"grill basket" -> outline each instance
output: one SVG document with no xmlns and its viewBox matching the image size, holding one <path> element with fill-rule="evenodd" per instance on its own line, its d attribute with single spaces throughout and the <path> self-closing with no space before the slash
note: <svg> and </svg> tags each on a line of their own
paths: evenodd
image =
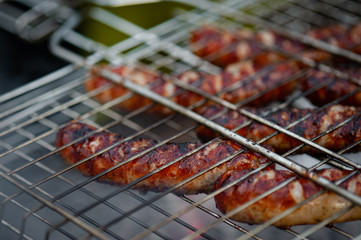
<svg viewBox="0 0 361 240">
<path fill-rule="evenodd" d="M 217 193 L 179 196 L 169 191 L 159 193 L 134 191 L 129 186 L 119 187 L 96 182 L 100 176 L 84 177 L 72 166 L 65 165 L 55 145 L 55 136 L 58 130 L 71 121 L 78 121 L 121 134 L 131 139 L 141 137 L 150 138 L 162 143 L 173 142 L 198 142 L 194 129 L 201 123 L 246 146 L 269 157 L 280 167 L 284 167 L 314 181 L 326 190 L 334 191 L 357 205 L 361 205 L 361 198 L 341 188 L 335 183 L 330 183 L 310 174 L 314 169 L 332 166 L 357 171 L 360 167 L 361 152 L 352 153 L 352 148 L 360 144 L 360 140 L 338 152 L 329 151 L 300 136 L 301 146 L 310 145 L 319 151 L 318 155 L 298 154 L 296 149 L 280 156 L 260 146 L 266 139 L 255 144 L 227 130 L 197 114 L 193 107 L 185 108 L 164 97 L 160 97 L 145 87 L 141 87 L 124 80 L 123 84 L 132 92 L 102 105 L 93 98 L 109 85 L 87 93 L 83 87 L 93 65 L 106 63 L 114 65 L 123 64 L 137 65 L 171 75 L 193 70 L 209 73 L 219 73 L 222 69 L 190 52 L 189 33 L 204 24 L 214 24 L 224 29 L 233 30 L 244 26 L 253 29 L 270 29 L 288 37 L 339 56 L 354 64 L 361 63 L 361 57 L 354 53 L 305 36 L 306 32 L 316 27 L 340 23 L 351 27 L 361 21 L 361 4 L 356 1 L 333 0 L 329 1 L 233 1 L 229 0 L 222 3 L 199 1 L 188 10 L 179 10 L 175 16 L 150 28 L 144 28 L 114 14 L 113 9 L 95 5 L 85 6 L 81 14 L 63 3 L 53 1 L 50 9 L 38 7 L 45 1 L 26 6 L 32 12 L 37 11 L 51 19 L 52 24 L 38 34 L 33 34 L 35 17 L 9 30 L 31 41 L 42 38 L 57 29 L 51 36 L 50 47 L 55 55 L 69 61 L 71 64 L 9 93 L 0 96 L 0 182 L 1 216 L 0 235 L 7 239 L 19 238 L 30 239 L 82 239 L 86 238 L 113 239 L 178 239 L 182 238 L 229 239 L 290 239 L 361 239 L 360 220 L 330 225 L 331 218 L 314 225 L 296 226 L 285 229 L 273 227 L 272 220 L 260 225 L 249 225 L 228 220 L 215 206 L 213 198 Z M 307 68 L 300 75 L 314 68 L 339 75 L 358 85 L 360 91 L 361 81 L 335 69 L 331 65 L 305 60 L 286 52 L 288 58 L 303 61 Z M 314 107 L 305 97 L 311 93 L 298 90 L 284 101 L 271 104 L 272 110 L 276 111 L 289 106 Z M 140 94 L 155 102 L 130 113 L 115 106 L 135 94 Z M 243 111 L 252 121 L 260 122 L 273 128 L 277 131 L 295 137 L 289 130 L 266 120 L 263 116 Z M 148 113 L 159 104 L 175 111 L 167 117 Z M 248 102 L 232 104 L 217 97 L 199 93 L 229 108 L 240 108 Z M 53 9 L 62 8 L 64 15 L 54 17 Z M 88 33 L 87 28 L 97 26 L 102 32 Z M 19 22 L 18 16 L 5 17 L 12 23 Z M 199 91 L 189 86 L 179 86 L 190 91 Z M 112 81 L 120 80 L 116 76 L 109 75 Z M 331 134 L 334 129 L 329 129 L 322 134 Z M 104 41 L 103 34 L 113 37 Z M 339 103 L 343 99 L 336 99 L 333 104 Z M 41 29 L 41 23 L 35 27 Z"/>
</svg>

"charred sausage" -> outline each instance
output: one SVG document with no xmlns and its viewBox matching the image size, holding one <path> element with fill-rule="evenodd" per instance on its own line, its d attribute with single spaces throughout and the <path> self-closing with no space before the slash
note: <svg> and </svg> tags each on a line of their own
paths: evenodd
<svg viewBox="0 0 361 240">
<path fill-rule="evenodd" d="M 349 27 L 342 24 L 335 24 L 327 26 L 316 28 L 309 31 L 307 35 L 316 39 L 321 40 L 335 46 L 346 49 L 356 52 L 358 48 L 361 43 L 361 22 L 353 26 Z"/>
<path fill-rule="evenodd" d="M 344 78 L 338 77 L 333 74 L 314 69 L 311 69 L 301 80 L 302 91 L 306 91 L 315 87 L 318 89 L 306 96 L 314 105 L 319 106 L 323 105 L 349 94 L 351 95 L 339 102 L 346 105 L 361 106 L 361 87 L 356 84 L 351 82 Z M 360 78 L 361 74 L 360 67 L 353 67 L 355 66 L 346 68 L 341 67 L 340 71 L 341 70 L 356 78 Z M 323 84 L 326 85 L 320 88 L 317 88 L 318 86 L 322 86 Z"/>
<path fill-rule="evenodd" d="M 275 47 L 291 54 L 296 54 L 301 57 L 312 59 L 316 61 L 321 61 L 331 58 L 330 54 L 321 50 L 311 48 L 297 41 L 288 38 L 269 30 L 253 31 L 244 28 L 233 30 L 225 30 L 213 25 L 204 25 L 192 32 L 190 36 L 190 47 L 195 54 L 215 64 L 223 67 L 235 62 L 246 59 L 252 56 L 256 56 L 262 52 L 266 52 L 263 57 L 272 52 L 268 50 L 262 50 L 261 47 Z M 361 22 L 351 27 L 340 24 L 329 25 L 312 29 L 305 34 L 311 37 L 323 41 L 335 46 L 353 51 L 357 53 L 361 53 Z M 277 56 L 281 58 L 281 55 L 272 53 L 273 57 Z"/>
<path fill-rule="evenodd" d="M 244 151 L 229 161 L 214 168 L 176 189 L 175 192 L 179 194 L 186 194 L 207 193 L 213 191 L 214 183 L 219 176 L 229 170 L 242 170 L 251 168 L 255 168 L 269 161 L 266 157 L 254 152 L 248 151 L 240 145 L 230 140 L 217 140 L 191 155 L 177 162 L 155 174 L 136 184 L 133 188 L 145 191 L 163 191 L 179 183 L 209 167 L 223 159 L 240 151 Z M 99 181 L 118 185 L 122 186 L 130 183 L 191 151 L 200 146 L 200 143 L 168 143 L 152 150 L 144 155 L 133 160 L 100 177 Z M 137 139 L 124 141 L 112 149 L 89 160 L 75 167 L 86 176 L 95 176 L 141 152 L 155 145 L 155 141 L 148 139 Z M 67 164 L 71 165 L 123 139 L 120 135 L 108 132 L 100 132 L 65 148 L 60 153 Z M 58 131 L 56 139 L 56 146 L 60 147 L 69 143 L 95 130 L 95 127 L 80 123 L 73 123 Z"/>
<path fill-rule="evenodd" d="M 355 107 L 338 105 L 334 105 L 318 112 L 313 109 L 287 109 L 276 112 L 264 118 L 279 125 L 285 127 L 310 113 L 310 116 L 296 125 L 290 128 L 289 130 L 307 139 L 311 139 L 326 131 L 332 127 L 353 116 L 353 119 L 340 127 L 316 140 L 315 143 L 334 151 L 339 150 L 361 139 L 361 120 L 360 109 Z M 237 111 L 224 110 L 226 109 L 218 105 L 211 105 L 203 107 L 199 113 L 209 119 L 218 112 L 225 111 L 222 115 L 214 119 L 215 122 L 229 129 L 233 129 L 250 120 Z M 275 130 L 258 122 L 254 122 L 249 125 L 236 131 L 239 134 L 249 139 L 257 141 L 275 132 Z M 299 141 L 285 134 L 280 133 L 264 142 L 271 146 L 279 153 L 285 152 L 299 145 Z M 197 130 L 197 134 L 200 139 L 207 141 L 219 135 L 204 126 L 200 126 Z M 303 147 L 300 151 L 309 152 L 314 151 L 309 147 Z M 259 115 L 260 109 L 248 109 Z M 356 146 L 353 150 L 360 150 Z"/>
<path fill-rule="evenodd" d="M 262 50 L 262 47 L 266 47 L 270 48 L 275 47 L 291 54 L 297 54 L 302 57 L 309 58 L 318 61 L 324 60 L 329 58 L 330 54 L 320 50 L 315 49 L 311 49 L 302 43 L 289 39 L 269 30 L 255 31 L 251 31 L 244 28 L 231 31 L 224 30 L 212 25 L 205 25 L 191 32 L 190 41 L 190 47 L 195 54 L 217 65 L 224 67 L 232 63 L 240 61 L 261 54 L 261 56 L 256 59 L 268 58 L 270 54 L 272 57 L 281 59 L 285 57 L 280 54 L 277 54 L 269 50 Z M 328 34 L 333 34 L 333 32 L 328 32 Z M 316 29 L 314 33 L 318 33 Z M 326 32 L 322 36 L 326 36 Z"/>
<path fill-rule="evenodd" d="M 261 224 L 280 214 L 286 210 L 309 198 L 322 190 L 322 188 L 312 181 L 303 178 L 297 177 L 297 179 L 238 212 L 230 218 L 236 221 L 252 224 Z M 250 176 L 215 196 L 216 205 L 221 212 L 225 214 L 242 205 L 291 178 L 296 176 L 293 172 L 282 170 L 268 169 L 254 174 Z M 326 191 L 315 198 L 304 204 L 299 208 L 281 219 L 272 224 L 279 227 L 287 227 L 297 225 L 312 224 L 316 224 L 332 216 L 345 208 L 352 206 L 352 203 L 337 194 L 330 191 Z M 350 178 L 340 184 L 341 187 L 357 195 L 361 196 L 361 174 L 357 173 Z M 216 189 L 240 178 L 251 170 L 243 171 L 230 171 L 220 177 L 216 183 Z M 320 176 L 330 181 L 336 181 L 350 173 L 348 171 L 335 169 L 325 169 L 315 172 Z M 361 218 L 361 206 L 355 206 L 341 216 L 329 223 L 342 222 L 356 220 Z"/>
<path fill-rule="evenodd" d="M 282 99 L 295 90 L 298 84 L 296 79 L 292 78 L 298 69 L 298 65 L 293 62 L 275 64 L 265 73 L 254 75 L 260 68 L 260 66 L 255 66 L 253 62 L 249 61 L 246 61 L 228 66 L 224 71 L 219 74 L 213 75 L 202 72 L 190 71 L 185 72 L 173 77 L 182 82 L 194 86 L 206 93 L 214 95 L 219 93 L 220 97 L 233 103 L 241 101 L 260 93 L 266 92 L 255 100 L 249 103 L 251 105 L 260 105 L 272 101 Z M 203 97 L 189 91 L 182 91 L 172 82 L 165 76 L 154 72 L 124 65 L 117 67 L 105 67 L 127 79 L 140 85 L 149 87 L 153 91 L 161 96 L 168 97 L 175 102 L 183 106 L 189 106 L 203 99 Z M 107 102 L 130 92 L 120 85 L 113 83 L 109 80 L 98 75 L 99 66 L 92 71 L 90 78 L 85 83 L 86 90 L 90 91 L 110 83 L 112 86 L 95 97 L 101 102 Z M 119 106 L 125 109 L 131 111 L 150 103 L 150 100 L 138 95 L 136 95 L 121 103 Z M 161 106 L 156 106 L 153 111 L 164 114 L 169 114 L 170 110 Z M 234 89 L 220 93 L 220 92 L 236 83 L 241 85 Z M 246 78 L 252 76 L 252 78 Z"/>
</svg>

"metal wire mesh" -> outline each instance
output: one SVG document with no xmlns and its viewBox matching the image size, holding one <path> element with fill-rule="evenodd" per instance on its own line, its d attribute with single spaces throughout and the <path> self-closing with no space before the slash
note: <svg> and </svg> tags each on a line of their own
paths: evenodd
<svg viewBox="0 0 361 240">
<path fill-rule="evenodd" d="M 65 5 L 65 1 L 54 1 L 32 0 L 9 0 L 9 1 L 0 1 L 0 27 L 30 42 L 33 42 L 41 40 L 48 36 L 54 31 L 73 13 L 73 9 L 69 6 Z M 69 2 L 73 7 L 78 1 Z"/>
<path fill-rule="evenodd" d="M 217 193 L 182 196 L 172 195 L 171 190 L 159 193 L 143 193 L 130 189 L 137 182 L 121 187 L 102 184 L 96 181 L 100 176 L 84 177 L 72 166 L 66 166 L 57 154 L 61 149 L 55 148 L 55 133 L 69 121 L 82 121 L 102 129 L 120 133 L 130 139 L 141 137 L 151 138 L 163 144 L 170 142 L 194 142 L 198 139 L 194 131 L 199 122 L 205 123 L 226 135 L 265 154 L 275 161 L 301 174 L 329 164 L 340 167 L 358 169 L 360 162 L 360 153 L 348 153 L 349 148 L 360 144 L 360 140 L 338 152 L 329 151 L 267 120 L 264 115 L 255 115 L 245 109 L 240 112 L 254 121 L 262 123 L 300 140 L 300 148 L 308 144 L 322 151 L 320 155 L 292 155 L 298 148 L 281 156 L 267 152 L 259 145 L 254 145 L 211 122 L 207 122 L 194 112 L 192 107 L 184 108 L 143 88 L 124 82 L 125 86 L 131 89 L 130 93 L 103 104 L 96 101 L 93 97 L 112 86 L 107 85 L 90 92 L 85 91 L 83 83 L 88 77 L 88 70 L 95 64 L 102 62 L 113 64 L 135 64 L 172 75 L 192 69 L 215 74 L 222 69 L 193 54 L 189 49 L 189 32 L 205 23 L 212 23 L 229 30 L 251 25 L 255 28 L 271 28 L 293 38 L 315 27 L 334 23 L 355 24 L 359 22 L 361 5 L 356 1 L 338 1 L 256 1 L 226 1 L 221 4 L 202 1 L 202 5 L 189 12 L 180 14 L 173 18 L 149 29 L 144 29 L 101 8 L 91 6 L 86 15 L 73 15 L 52 37 L 51 47 L 55 54 L 77 64 L 68 66 L 12 93 L 1 96 L 0 123 L 1 229 L 1 235 L 10 238 L 18 236 L 28 239 L 50 238 L 56 239 L 89 237 L 123 239 L 133 238 L 164 239 L 192 238 L 220 239 L 248 238 L 263 239 L 275 238 L 344 239 L 360 237 L 359 221 L 328 225 L 330 219 L 315 225 L 294 227 L 283 229 L 272 227 L 272 221 L 261 225 L 251 225 L 230 221 L 215 208 L 213 198 Z M 130 37 L 109 46 L 100 42 L 82 31 L 82 26 L 94 20 L 116 34 L 120 32 Z M 136 92 L 158 102 L 128 112 L 115 106 L 132 97 Z M 272 105 L 274 111 L 290 106 L 308 107 L 312 105 L 305 98 L 309 92 L 296 91 L 284 101 Z M 299 40 L 358 62 L 359 55 L 305 38 Z M 210 96 L 190 86 L 181 86 L 189 91 L 195 91 L 231 109 L 236 109 L 248 103 L 251 99 L 235 104 L 224 101 L 217 96 Z M 319 178 L 318 183 L 345 196 L 356 204 L 360 203 L 361 199 Z M 302 76 L 311 68 L 317 67 L 323 71 L 339 74 L 345 74 L 326 64 L 317 64 L 306 61 L 307 71 L 296 73 Z M 159 116 L 149 113 L 159 103 L 177 111 L 168 116 Z M 357 84 L 357 79 L 344 76 Z M 112 80 L 117 81 L 117 76 L 109 75 Z M 334 129 L 329 129 L 323 134 L 329 134 Z M 288 59 L 299 57 L 289 54 Z M 337 99 L 332 103 L 338 103 L 343 99 Z M 253 172 L 262 171 L 263 166 Z M 265 92 L 253 97 L 262 96 Z"/>
</svg>

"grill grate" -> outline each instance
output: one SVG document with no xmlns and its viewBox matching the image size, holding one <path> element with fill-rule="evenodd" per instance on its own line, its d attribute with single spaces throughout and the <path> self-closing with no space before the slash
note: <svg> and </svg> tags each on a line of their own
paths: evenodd
<svg viewBox="0 0 361 240">
<path fill-rule="evenodd" d="M 66 5 L 64 1 L 54 1 L 32 0 L 5 0 L 0 2 L 0 27 L 12 33 L 17 35 L 27 41 L 34 42 L 41 40 L 47 37 L 61 25 L 67 18 L 73 14 L 73 10 L 70 5 Z M 68 3 L 75 6 L 78 1 L 69 2 Z"/>
<path fill-rule="evenodd" d="M 101 184 L 94 180 L 101 176 L 84 177 L 71 166 L 66 166 L 57 154 L 61 149 L 54 148 L 56 131 L 72 120 L 88 123 L 98 128 L 120 133 L 128 138 L 145 137 L 159 141 L 159 146 L 168 142 L 197 142 L 194 130 L 200 122 L 251 148 L 261 152 L 280 164 L 315 181 L 326 189 L 330 189 L 360 205 L 361 199 L 337 186 L 308 173 L 315 169 L 332 165 L 342 168 L 360 169 L 360 153 L 347 153 L 351 148 L 360 144 L 361 140 L 337 152 L 327 150 L 310 141 L 294 134 L 288 128 L 283 128 L 265 119 L 266 115 L 289 106 L 312 106 L 305 98 L 310 92 L 297 91 L 284 101 L 272 105 L 271 111 L 256 115 L 244 109 L 239 112 L 252 119 L 242 127 L 253 122 L 260 122 L 275 129 L 276 133 L 254 144 L 208 120 L 204 119 L 193 111 L 193 106 L 184 108 L 165 98 L 159 96 L 126 80 L 122 83 L 133 92 L 103 104 L 96 102 L 93 97 L 112 86 L 107 85 L 87 93 L 82 85 L 88 76 L 88 69 L 98 63 L 141 65 L 146 68 L 173 74 L 195 69 L 209 73 L 220 73 L 220 68 L 194 55 L 189 49 L 189 32 L 205 23 L 216 24 L 226 29 L 234 29 L 244 25 L 252 25 L 256 28 L 270 28 L 292 38 L 300 36 L 312 28 L 339 22 L 352 26 L 360 21 L 361 4 L 356 1 L 300 1 L 229 1 L 220 4 L 203 1 L 191 11 L 182 13 L 149 29 L 144 29 L 102 8 L 90 7 L 85 15 L 73 14 L 51 38 L 51 48 L 55 54 L 75 64 L 63 68 L 13 92 L 0 97 L 0 163 L 1 235 L 10 238 L 20 236 L 26 239 L 52 238 L 56 239 L 89 237 L 123 239 L 133 238 L 164 239 L 193 238 L 218 239 L 250 238 L 261 239 L 275 238 L 330 239 L 360 238 L 359 221 L 328 225 L 331 218 L 316 225 L 292 227 L 288 229 L 281 229 L 270 226 L 277 218 L 260 225 L 249 225 L 226 220 L 230 215 L 222 215 L 215 207 L 213 198 L 221 189 L 210 194 L 179 196 L 170 193 L 173 189 L 160 193 L 142 193 L 129 189 L 139 181 L 121 187 Z M 268 151 L 259 145 L 279 132 L 284 133 L 300 140 L 303 144 L 281 156 Z M 108 45 L 86 34 L 81 28 L 90 22 L 97 22 L 117 34 L 121 33 L 130 36 L 119 42 Z M 132 97 L 136 92 L 157 102 L 130 112 L 118 109 L 116 105 Z M 302 36 L 301 41 L 347 58 L 351 61 L 359 61 L 359 55 Z M 340 75 L 359 85 L 360 81 L 326 64 L 316 64 L 311 61 L 303 61 L 308 67 L 286 82 L 303 75 L 313 68 Z M 254 99 L 248 99 L 234 105 L 215 96 L 203 93 L 191 86 L 185 86 L 173 81 L 183 89 L 197 92 L 230 109 L 238 109 Z M 177 111 L 169 116 L 157 116 L 149 113 L 158 103 Z M 320 155 L 292 155 L 305 145 L 310 145 L 321 151 Z M 106 72 L 101 72 L 114 81 L 119 81 L 119 76 Z M 351 118 L 322 134 L 328 134 L 352 119 Z M 246 176 L 262 170 L 267 166 L 262 166 Z M 269 69 L 265 68 L 257 74 L 267 74 Z M 291 179 L 271 191 L 275 191 L 288 183 Z M 288 53 L 288 58 L 299 58 Z M 339 103 L 343 99 L 337 99 L 332 104 Z M 298 205 L 304 205 L 311 197 Z"/>
</svg>

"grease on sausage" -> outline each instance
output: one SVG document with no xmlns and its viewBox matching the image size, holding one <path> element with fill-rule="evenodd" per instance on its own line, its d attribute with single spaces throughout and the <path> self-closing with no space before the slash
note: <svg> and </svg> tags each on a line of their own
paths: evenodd
<svg viewBox="0 0 361 240">
<path fill-rule="evenodd" d="M 187 179 L 227 157 L 237 153 L 239 151 L 244 151 L 229 161 L 214 168 L 176 189 L 175 192 L 179 194 L 187 194 L 208 193 L 213 191 L 214 185 L 213 184 L 219 176 L 229 170 L 242 170 L 252 168 L 256 168 L 262 164 L 266 163 L 270 160 L 260 154 L 249 151 L 233 141 L 227 140 L 216 140 L 195 153 L 190 155 L 155 174 L 136 184 L 134 188 L 144 191 L 163 191 Z M 124 164 L 112 171 L 100 177 L 99 181 L 118 185 L 122 186 L 128 184 L 178 158 L 200 146 L 200 143 L 168 143 L 154 149 L 144 155 Z M 95 176 L 118 164 L 120 164 L 130 158 L 155 145 L 155 141 L 148 139 L 126 140 L 113 148 L 81 164 L 76 167 L 81 173 L 87 176 Z M 93 133 L 93 135 L 62 150 L 60 153 L 66 163 L 70 165 L 90 156 L 105 148 L 124 139 L 118 134 L 107 132 Z M 56 146 L 60 147 L 69 143 L 95 130 L 95 127 L 80 123 L 72 123 L 59 131 L 56 138 Z"/>
<path fill-rule="evenodd" d="M 351 106 L 333 105 L 321 111 L 314 109 L 284 109 L 271 114 L 265 117 L 269 121 L 273 122 L 282 127 L 285 127 L 310 113 L 309 117 L 289 129 L 289 130 L 307 139 L 311 139 L 323 133 L 334 126 L 354 116 L 354 118 L 335 130 L 323 136 L 314 142 L 335 152 L 345 147 L 354 143 L 361 139 L 361 120 L 360 109 Z M 213 121 L 229 129 L 233 129 L 240 126 L 250 120 L 246 117 L 237 111 L 230 111 L 218 105 L 204 106 L 199 113 L 207 118 L 209 118 L 220 112 L 224 111 L 221 116 L 217 117 Z M 240 135 L 253 140 L 258 141 L 274 133 L 275 130 L 258 122 L 253 121 L 251 124 L 236 131 Z M 301 144 L 298 140 L 285 134 L 279 133 L 268 140 L 264 143 L 271 146 L 279 153 L 283 153 Z M 204 126 L 197 127 L 197 134 L 200 139 L 207 141 L 219 135 Z M 310 152 L 314 150 L 310 147 L 304 147 L 299 151 Z M 260 109 L 249 109 L 247 109 L 257 114 L 260 114 Z M 354 147 L 354 151 L 360 150 L 360 147 Z"/>
<path fill-rule="evenodd" d="M 266 102 L 282 99 L 295 90 L 297 86 L 297 79 L 292 77 L 298 70 L 297 64 L 293 62 L 282 62 L 274 65 L 267 69 L 267 73 L 254 75 L 263 66 L 257 66 L 251 61 L 245 61 L 228 66 L 223 72 L 214 75 L 202 72 L 192 71 L 185 72 L 173 77 L 179 81 L 197 88 L 209 94 L 214 95 L 220 93 L 220 97 L 233 103 L 236 103 L 263 92 L 265 93 L 249 103 L 251 105 L 261 105 Z M 117 67 L 105 67 L 125 78 L 140 85 L 149 87 L 154 92 L 164 97 L 168 97 L 173 101 L 183 106 L 187 107 L 203 99 L 203 97 L 195 93 L 184 90 L 183 91 L 166 77 L 158 73 L 124 65 Z M 110 87 L 96 96 L 99 101 L 105 103 L 130 92 L 119 84 L 113 83 L 109 80 L 98 75 L 97 72 L 102 67 L 96 67 L 91 73 L 90 78 L 84 83 L 88 92 L 110 83 Z M 151 100 L 139 95 L 135 95 L 119 104 L 119 106 L 129 111 L 131 111 L 151 103 Z M 168 114 L 172 111 L 162 106 L 158 105 L 152 110 L 158 113 Z M 239 84 L 228 91 L 224 91 L 227 87 L 235 86 L 232 84 Z"/>
<path fill-rule="evenodd" d="M 241 210 L 230 218 L 236 221 L 252 224 L 261 224 L 277 216 L 286 210 L 307 199 L 323 189 L 312 181 L 302 178 L 297 179 L 263 198 L 248 207 Z M 254 174 L 250 176 L 215 196 L 216 205 L 221 212 L 225 214 L 242 205 L 291 178 L 297 176 L 293 173 L 288 171 L 282 170 L 267 169 Z M 351 202 L 333 192 L 327 191 L 312 200 L 304 204 L 299 208 L 281 219 L 272 224 L 279 227 L 287 227 L 297 225 L 312 224 L 316 224 L 332 216 L 345 208 L 352 206 Z M 358 173 L 349 179 L 340 184 L 341 187 L 357 195 L 361 196 L 361 174 Z M 240 178 L 250 170 L 243 171 L 231 171 L 221 176 L 216 183 L 216 189 Z M 331 181 L 336 181 L 350 173 L 348 171 L 333 169 L 325 169 L 314 173 Z M 331 222 L 329 223 L 343 222 L 361 219 L 361 206 L 356 206 Z"/>
</svg>

